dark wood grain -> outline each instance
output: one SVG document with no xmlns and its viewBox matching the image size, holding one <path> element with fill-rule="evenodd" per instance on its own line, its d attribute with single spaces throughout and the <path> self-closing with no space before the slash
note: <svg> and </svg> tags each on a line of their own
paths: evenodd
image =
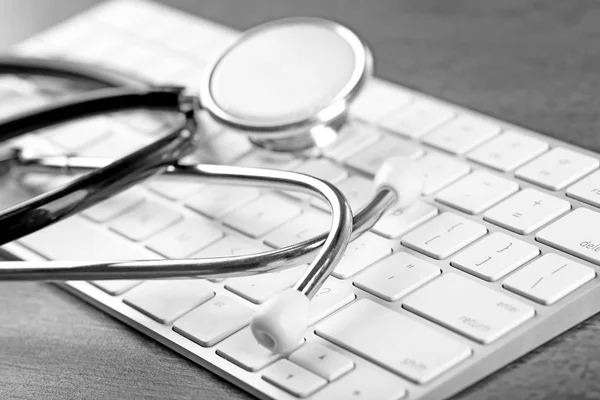
<svg viewBox="0 0 600 400">
<path fill-rule="evenodd" d="M 350 26 L 367 38 L 374 50 L 378 75 L 424 92 L 585 147 L 600 151 L 600 3 L 596 1 L 569 1 L 553 0 L 533 1 L 431 0 L 409 1 L 385 0 L 370 1 L 216 0 L 168 0 L 163 2 L 241 29 L 282 16 L 313 15 L 335 19 Z M 0 398 L 207 398 L 249 399 L 249 395 L 50 284 L 0 284 Z M 600 318 L 596 316 L 460 394 L 459 399 L 488 399 L 600 398 Z M 34 28 L 13 23 L 32 14 L 41 2 L 34 0 L 0 0 L 0 36 L 10 28 L 6 22 L 12 20 L 16 39 L 80 10 L 82 2 L 55 0 L 45 10 Z"/>
</svg>

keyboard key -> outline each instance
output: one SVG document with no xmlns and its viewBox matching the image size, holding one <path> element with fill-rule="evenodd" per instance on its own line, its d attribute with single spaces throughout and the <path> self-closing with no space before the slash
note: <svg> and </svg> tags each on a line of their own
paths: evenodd
<svg viewBox="0 0 600 400">
<path fill-rule="evenodd" d="M 475 149 L 468 154 L 468 158 L 479 163 L 503 172 L 511 171 L 548 150 L 549 146 L 547 142 L 528 135 L 523 134 L 516 131 L 507 131 Z"/>
<path fill-rule="evenodd" d="M 364 173 L 374 176 L 383 163 L 389 158 L 395 156 L 404 156 L 413 159 L 415 159 L 423 155 L 423 150 L 414 144 L 406 140 L 393 137 L 388 135 L 346 159 L 346 164 Z"/>
<path fill-rule="evenodd" d="M 168 117 L 173 114 L 166 113 L 162 113 L 155 111 L 135 110 L 129 112 L 119 113 L 117 117 L 119 121 L 133 128 L 138 132 L 144 134 L 155 135 L 159 133 L 166 133 L 166 128 L 168 124 Z"/>
<path fill-rule="evenodd" d="M 314 209 L 308 209 L 303 212 L 301 216 L 295 218 L 287 222 L 269 233 L 265 238 L 265 243 L 274 247 L 279 248 L 300 242 L 328 231 L 331 225 L 331 219 L 330 215 Z"/>
<path fill-rule="evenodd" d="M 195 178 L 191 178 L 188 180 L 184 180 L 180 178 L 176 178 L 165 176 L 157 176 L 157 177 L 150 179 L 146 185 L 149 189 L 168 199 L 175 200 L 183 199 L 202 189 L 205 185 Z"/>
<path fill-rule="evenodd" d="M 290 154 L 282 154 L 275 152 L 270 152 L 258 148 L 246 154 L 236 162 L 236 165 L 240 166 L 256 168 L 261 168 L 283 170 L 288 170 L 298 163 L 298 158 Z"/>
<path fill-rule="evenodd" d="M 430 195 L 463 176 L 469 173 L 470 169 L 469 165 L 454 158 L 433 152 L 428 152 L 425 156 L 418 160 L 418 162 L 424 172 L 425 180 L 423 191 L 423 195 Z"/>
<path fill-rule="evenodd" d="M 598 233 L 598 229 L 600 222 L 600 214 L 596 212 L 583 208 L 579 208 L 574 211 L 566 215 L 537 233 L 536 239 L 543 243 L 598 265 L 600 265 L 600 239 Z"/>
<path fill-rule="evenodd" d="M 192 254 L 221 238 L 223 234 L 220 230 L 216 228 L 212 222 L 200 217 L 185 217 L 185 219 L 171 226 L 152 237 L 146 244 L 151 249 L 168 258 L 175 259 L 188 257 Z"/>
<path fill-rule="evenodd" d="M 487 211 L 484 215 L 484 219 L 493 223 L 520 234 L 528 234 L 532 232 L 556 218 L 570 209 L 570 204 L 565 200 L 551 196 L 534 189 L 526 188 L 499 204 Z"/>
<path fill-rule="evenodd" d="M 142 148 L 146 143 L 143 138 L 126 130 L 120 130 L 117 132 L 113 131 L 109 134 L 102 137 L 98 140 L 91 143 L 77 150 L 77 154 L 82 156 L 97 157 L 104 157 L 119 158 L 130 154 Z"/>
<path fill-rule="evenodd" d="M 356 213 L 366 206 L 373 198 L 375 194 L 375 188 L 372 181 L 362 177 L 354 175 L 347 179 L 336 185 L 339 190 L 344 194 L 353 212 Z M 315 199 L 310 203 L 314 206 L 328 212 L 330 211 L 329 206 L 323 201 L 319 199 Z"/>
<path fill-rule="evenodd" d="M 592 205 L 596 207 L 600 207 L 600 171 L 596 171 L 568 188 L 566 192 L 568 196 Z"/>
<path fill-rule="evenodd" d="M 123 213 L 140 204 L 144 201 L 144 193 L 138 188 L 133 187 L 115 196 L 109 198 L 83 211 L 84 216 L 96 222 L 104 222 L 109 220 L 122 213 Z"/>
<path fill-rule="evenodd" d="M 295 168 L 294 171 L 321 179 L 334 184 L 346 178 L 348 174 L 346 170 L 330 161 L 325 159 L 313 159 L 305 162 L 298 167 Z M 304 193 L 290 191 L 285 193 L 291 196 L 304 200 L 314 198 L 312 195 Z"/>
<path fill-rule="evenodd" d="M 120 237 L 79 217 L 74 216 L 19 239 L 21 244 L 42 256 L 51 260 L 76 261 L 101 261 L 124 260 L 146 260 L 158 258 L 157 254 L 124 240 Z"/>
<path fill-rule="evenodd" d="M 560 190 L 598 167 L 599 163 L 598 159 L 575 152 L 565 148 L 557 147 L 546 153 L 517 170 L 514 174 L 520 178 L 551 190 Z"/>
<path fill-rule="evenodd" d="M 209 347 L 214 345 L 242 328 L 248 324 L 253 314 L 252 310 L 238 301 L 228 296 L 218 295 L 193 310 L 175 322 L 173 328 L 177 332 L 204 347 Z"/>
<path fill-rule="evenodd" d="M 390 115 L 381 122 L 380 126 L 395 133 L 412 138 L 418 138 L 429 132 L 438 126 L 454 117 L 455 113 L 450 107 L 428 100 L 420 99 L 414 101 L 410 104 L 398 112 Z"/>
<path fill-rule="evenodd" d="M 437 267 L 418 258 L 403 252 L 395 254 L 376 264 L 371 268 L 360 275 L 354 280 L 354 285 L 376 296 L 388 301 L 397 301 L 402 297 L 436 277 L 440 275 L 441 270 Z"/>
<path fill-rule="evenodd" d="M 99 288 L 105 292 L 111 295 L 116 296 L 124 293 L 128 290 L 141 283 L 141 280 L 103 280 L 101 281 L 91 281 L 90 283 Z"/>
<path fill-rule="evenodd" d="M 225 236 L 225 237 L 215 242 L 196 253 L 192 255 L 192 258 L 203 258 L 222 257 L 253 254 L 264 251 L 266 250 L 253 243 L 248 242 L 234 236 Z"/>
<path fill-rule="evenodd" d="M 92 117 L 65 124 L 61 124 L 42 131 L 43 135 L 47 135 L 51 141 L 68 150 L 75 151 L 88 146 L 106 136 L 110 135 L 113 128 L 110 119 L 103 117 Z"/>
<path fill-rule="evenodd" d="M 373 369 L 361 367 L 352 372 L 338 381 L 329 385 L 310 399 L 319 400 L 341 399 L 370 400 L 398 400 L 404 398 L 406 394 L 405 384 L 399 379 L 391 374 L 373 370 Z"/>
<path fill-rule="evenodd" d="M 271 297 L 285 289 L 292 287 L 299 279 L 305 271 L 306 266 L 295 267 L 278 272 L 269 273 L 246 277 L 232 278 L 227 281 L 225 288 L 241 296 L 247 300 L 256 304 L 262 304 Z"/>
<path fill-rule="evenodd" d="M 400 109 L 410 102 L 411 96 L 400 87 L 380 80 L 371 80 L 363 89 L 357 97 L 350 105 L 350 113 L 360 119 L 370 123 L 376 123 L 389 114 Z"/>
<path fill-rule="evenodd" d="M 536 246 L 519 240 L 500 232 L 494 232 L 452 258 L 451 265 L 467 272 L 487 281 L 496 281 L 537 256 L 540 252 Z"/>
<path fill-rule="evenodd" d="M 313 393 L 328 383 L 326 380 L 311 372 L 287 360 L 283 359 L 276 362 L 264 370 L 262 377 L 264 380 L 298 397 L 306 397 Z"/>
<path fill-rule="evenodd" d="M 311 300 L 310 305 L 310 314 L 309 325 L 311 325 L 331 314 L 347 304 L 353 301 L 356 297 L 350 286 L 330 276 Z"/>
<path fill-rule="evenodd" d="M 337 161 L 341 161 L 360 150 L 379 140 L 381 136 L 381 132 L 372 126 L 353 121 L 342 127 L 339 137 L 331 144 L 322 149 L 323 154 L 327 157 Z"/>
<path fill-rule="evenodd" d="M 258 371 L 282 357 L 280 354 L 272 352 L 261 345 L 255 340 L 249 328 L 244 328 L 219 344 L 216 353 L 222 357 L 249 371 Z"/>
<path fill-rule="evenodd" d="M 521 269 L 504 281 L 504 287 L 514 292 L 522 295 L 544 305 L 551 305 L 577 289 L 589 281 L 593 279 L 596 275 L 592 268 L 574 262 L 555 254 L 545 254 L 544 256 Z"/>
<path fill-rule="evenodd" d="M 402 244 L 417 251 L 436 259 L 443 259 L 460 250 L 466 246 L 487 233 L 485 226 L 476 223 L 452 213 L 446 212 L 412 231 L 402 238 Z"/>
<path fill-rule="evenodd" d="M 208 142 L 203 143 L 200 147 L 199 152 L 201 154 L 206 158 L 211 160 L 219 164 L 230 164 L 252 150 L 252 145 L 246 137 L 245 135 L 227 130 L 225 130 L 211 137 Z"/>
<path fill-rule="evenodd" d="M 443 203 L 470 214 L 477 214 L 481 212 L 514 193 L 519 189 L 519 185 L 515 182 L 489 173 L 485 171 L 479 170 L 472 173 L 447 187 L 436 194 L 436 200 Z"/>
<path fill-rule="evenodd" d="M 146 239 L 173 224 L 182 218 L 178 212 L 167 206 L 157 202 L 147 200 L 140 205 L 117 217 L 108 224 L 110 228 L 132 240 L 138 241 Z"/>
<path fill-rule="evenodd" d="M 302 209 L 288 200 L 270 194 L 266 194 L 251 202 L 238 208 L 224 217 L 223 222 L 230 227 L 235 229 L 249 236 L 256 238 L 260 237 L 284 223 L 297 217 L 302 213 Z"/>
<path fill-rule="evenodd" d="M 395 372 L 416 383 L 424 384 L 470 356 L 472 351 L 468 346 L 436 330 L 369 300 L 360 300 L 336 314 L 317 326 L 316 334 L 383 367 Z"/>
<path fill-rule="evenodd" d="M 403 306 L 407 309 L 457 332 L 480 343 L 485 344 L 491 343 L 531 318 L 535 315 L 535 310 L 531 307 L 512 298 L 476 282 L 453 273 L 447 273 L 420 289 L 414 292 L 405 299 Z"/>
<path fill-rule="evenodd" d="M 324 345 L 314 342 L 310 342 L 303 345 L 288 357 L 293 362 L 329 381 L 337 379 L 354 368 L 354 362 L 346 356 Z"/>
<path fill-rule="evenodd" d="M 430 219 L 436 216 L 438 212 L 437 208 L 429 204 L 422 202 L 418 202 L 407 209 L 394 208 L 385 214 L 376 224 L 373 229 L 374 232 L 387 238 L 394 239 L 399 237 Z"/>
<path fill-rule="evenodd" d="M 454 119 L 438 128 L 436 130 L 424 137 L 423 141 L 428 144 L 454 154 L 463 154 L 496 135 L 500 132 L 500 126 L 481 117 L 470 115 L 459 115 Z"/>
<path fill-rule="evenodd" d="M 233 210 L 238 207 L 255 199 L 259 196 L 260 192 L 256 187 L 238 187 L 222 185 L 207 185 L 201 192 L 190 197 L 185 200 L 185 204 L 192 209 L 209 217 L 218 218 Z"/>
<path fill-rule="evenodd" d="M 151 318 L 163 324 L 174 320 L 199 305 L 207 301 L 214 296 L 214 292 L 204 280 L 192 279 L 184 279 L 180 280 L 155 280 L 147 281 L 138 286 L 126 294 L 123 301 L 127 304 Z"/>
<path fill-rule="evenodd" d="M 332 274 L 335 278 L 345 279 L 355 274 L 390 254 L 392 250 L 386 240 L 370 232 L 366 232 L 356 239 L 350 242 L 342 258 Z"/>
</svg>

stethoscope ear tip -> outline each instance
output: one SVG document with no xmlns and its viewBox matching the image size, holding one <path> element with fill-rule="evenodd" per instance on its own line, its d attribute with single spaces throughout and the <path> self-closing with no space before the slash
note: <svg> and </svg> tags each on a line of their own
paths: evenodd
<svg viewBox="0 0 600 400">
<path fill-rule="evenodd" d="M 256 340 L 264 347 L 275 353 L 284 354 L 289 353 L 298 347 L 302 340 L 308 325 L 310 309 L 310 301 L 303 293 L 291 288 L 282 292 L 269 300 L 257 311 L 252 320 L 250 326 L 252 332 Z"/>
</svg>

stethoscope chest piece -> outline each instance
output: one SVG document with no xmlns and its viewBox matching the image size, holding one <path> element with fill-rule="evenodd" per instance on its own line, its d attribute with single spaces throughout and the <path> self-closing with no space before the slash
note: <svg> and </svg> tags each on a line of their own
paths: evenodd
<svg viewBox="0 0 600 400">
<path fill-rule="evenodd" d="M 316 146 L 322 147 L 335 139 L 337 129 L 345 120 L 349 102 L 355 97 L 371 74 L 372 66 L 371 54 L 363 41 L 350 30 L 334 22 L 315 18 L 294 18 L 265 23 L 246 32 L 214 62 L 202 84 L 200 96 L 203 107 L 218 121 L 234 129 L 247 133 L 255 144 L 276 151 L 299 151 Z"/>
</svg>

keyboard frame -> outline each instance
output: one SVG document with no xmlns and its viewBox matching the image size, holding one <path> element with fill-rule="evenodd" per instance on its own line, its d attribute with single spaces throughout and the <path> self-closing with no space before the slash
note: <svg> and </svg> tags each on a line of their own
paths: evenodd
<svg viewBox="0 0 600 400">
<path fill-rule="evenodd" d="M 402 308 L 402 299 L 391 304 L 353 286 L 358 299 L 369 299 L 429 326 L 473 348 L 473 356 L 424 385 L 416 385 L 401 377 L 409 394 L 406 399 L 433 399 L 446 398 L 468 387 L 481 379 L 540 346 L 600 311 L 600 285 L 596 265 L 536 241 L 535 234 L 539 229 L 528 235 L 519 235 L 483 220 L 482 214 L 470 215 L 435 201 L 434 195 L 423 196 L 423 201 L 434 205 L 440 212 L 449 211 L 483 225 L 488 229 L 488 234 L 498 231 L 535 245 L 541 250 L 540 254 L 530 262 L 549 252 L 557 254 L 594 269 L 596 277 L 552 306 L 544 306 L 503 288 L 502 283 L 510 274 L 495 282 L 484 281 L 448 264 L 451 257 L 444 260 L 435 260 L 402 245 L 398 241 L 388 240 L 395 252 L 402 251 L 419 257 L 440 268 L 443 273 L 452 272 L 477 282 L 534 307 L 536 315 L 531 319 L 490 344 L 482 345 L 408 311 Z M 297 398 L 263 380 L 259 372 L 248 372 L 215 353 L 218 344 L 209 348 L 204 348 L 172 330 L 172 324 L 164 325 L 153 320 L 122 302 L 122 295 L 112 296 L 88 282 L 68 282 L 56 284 L 62 288 L 218 375 L 260 399 L 295 399 Z M 406 88 L 401 88 L 416 99 L 433 101 L 449 107 L 459 112 L 481 117 L 499 125 L 504 129 L 513 129 L 546 141 L 551 147 L 561 146 L 596 158 L 600 155 L 554 138 L 481 114 Z M 469 160 L 464 156 L 450 155 L 470 165 L 472 171 L 480 169 L 511 179 L 519 183 L 520 189 L 531 187 L 542 192 L 565 199 L 572 205 L 571 213 L 575 208 L 583 207 L 599 212 L 596 208 L 566 195 L 566 188 L 559 191 L 548 190 L 515 177 L 514 172 L 502 173 Z M 365 365 L 376 370 L 380 367 L 315 335 L 314 329 L 308 329 L 306 336 L 307 341 L 316 341 L 334 348 L 354 360 L 357 365 Z M 11 243 L 2 248 L 14 258 L 26 260 L 44 260 L 40 256 L 17 243 Z M 428 151 L 446 153 L 413 139 L 408 139 Z M 231 293 L 223 288 L 223 283 L 216 283 L 216 293 Z M 342 281 L 347 285 L 352 285 L 352 277 Z M 305 203 L 302 208 L 311 207 Z M 247 302 L 250 307 L 257 307 Z"/>
</svg>

